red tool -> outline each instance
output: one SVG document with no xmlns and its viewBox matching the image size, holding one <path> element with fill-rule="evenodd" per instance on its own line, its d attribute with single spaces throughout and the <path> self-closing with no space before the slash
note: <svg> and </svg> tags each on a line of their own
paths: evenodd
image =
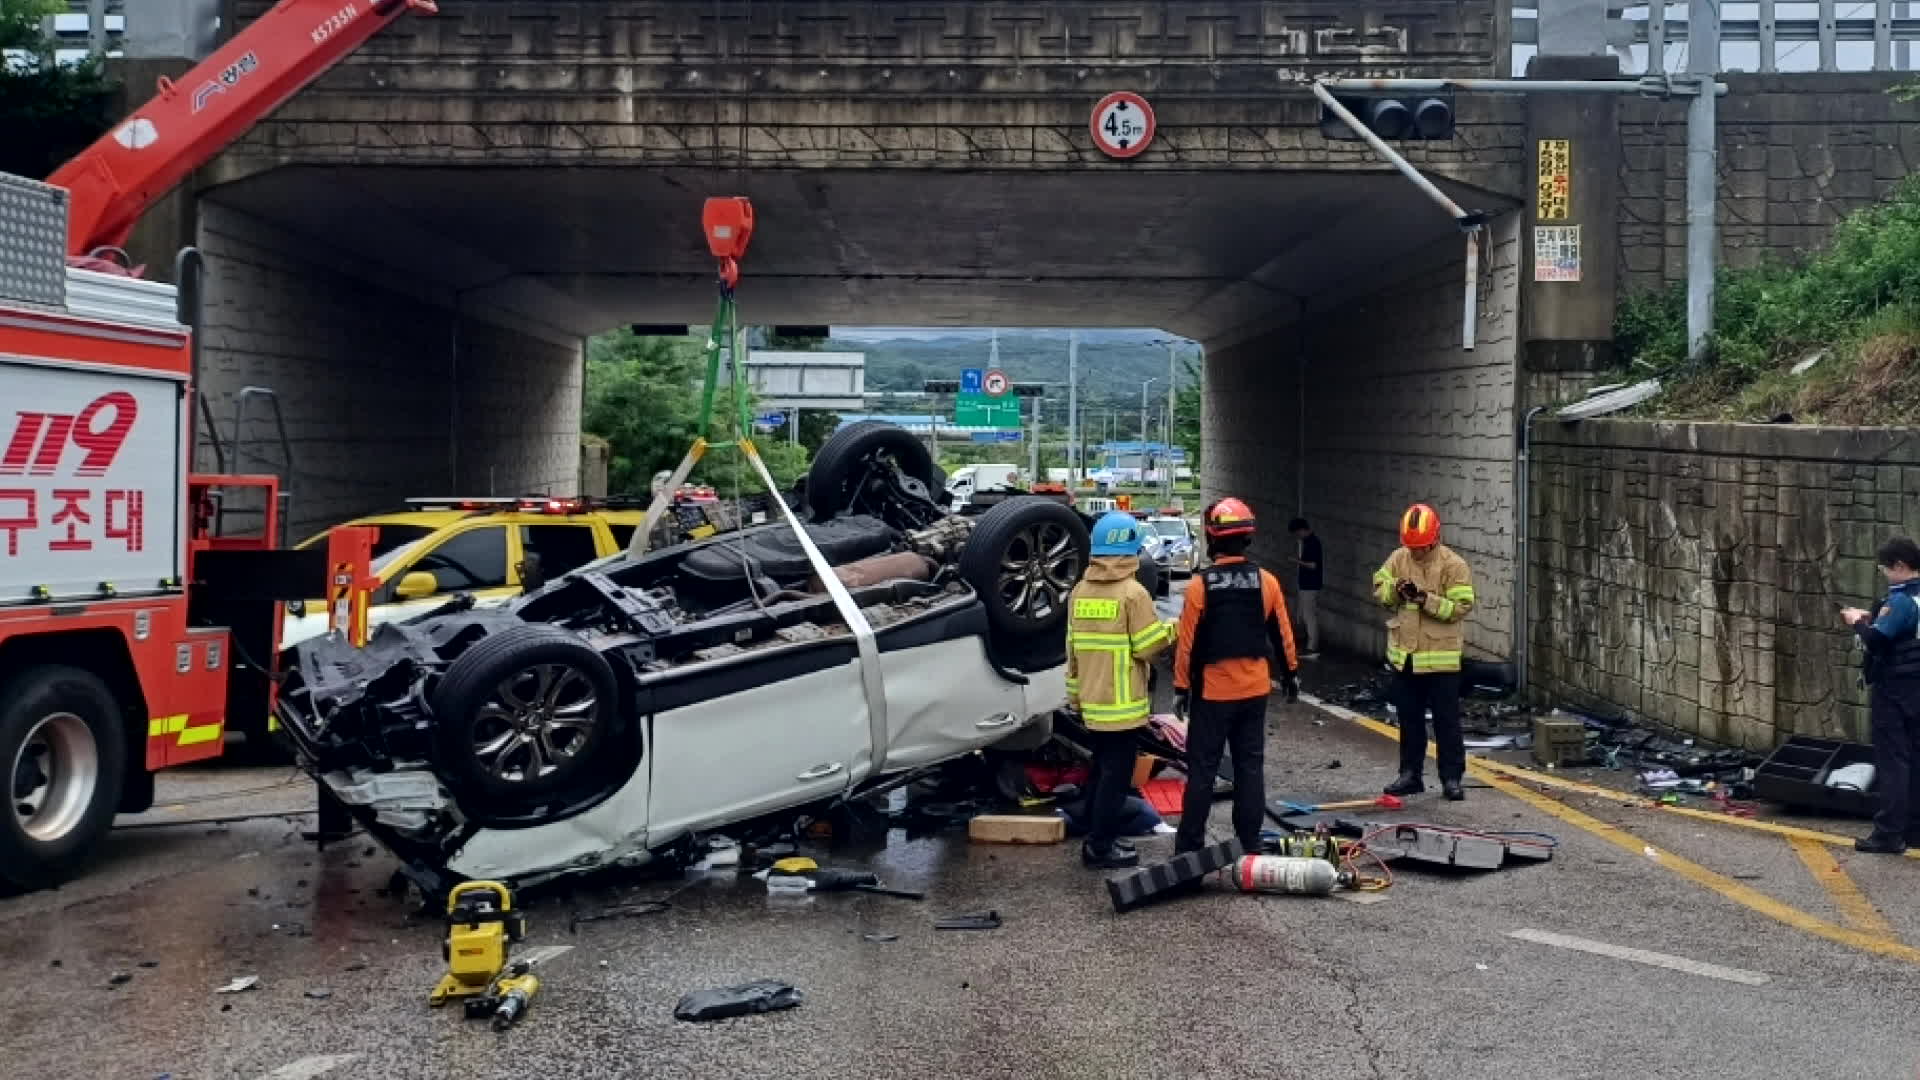
<svg viewBox="0 0 1920 1080">
<path fill-rule="evenodd" d="M 1398 797 L 1386 793 L 1371 799 L 1349 800 L 1308 805 L 1283 800 L 1283 805 L 1290 811 L 1296 813 L 1309 813 L 1338 810 L 1373 809 L 1399 810 L 1404 808 L 1404 802 Z"/>
</svg>

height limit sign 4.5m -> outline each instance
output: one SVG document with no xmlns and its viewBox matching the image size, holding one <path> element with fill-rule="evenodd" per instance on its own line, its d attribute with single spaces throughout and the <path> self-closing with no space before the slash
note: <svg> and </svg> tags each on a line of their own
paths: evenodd
<svg viewBox="0 0 1920 1080">
<path fill-rule="evenodd" d="M 1090 122 L 1090 130 L 1096 146 L 1109 157 L 1124 159 L 1135 157 L 1145 150 L 1152 141 L 1155 131 L 1155 118 L 1151 106 L 1140 95 L 1129 92 L 1117 92 L 1108 95 L 1095 106 Z"/>
</svg>

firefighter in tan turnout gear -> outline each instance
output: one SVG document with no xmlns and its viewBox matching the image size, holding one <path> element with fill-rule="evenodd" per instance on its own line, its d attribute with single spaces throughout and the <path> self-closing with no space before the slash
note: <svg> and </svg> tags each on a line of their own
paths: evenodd
<svg viewBox="0 0 1920 1080">
<path fill-rule="evenodd" d="M 1464 559 L 1440 542 L 1440 520 L 1431 506 L 1416 503 L 1404 513 L 1399 531 L 1402 544 L 1372 577 L 1377 602 L 1395 613 L 1388 620 L 1387 660 L 1394 672 L 1393 698 L 1399 721 L 1400 773 L 1384 792 L 1400 797 L 1424 791 L 1423 773 L 1427 746 L 1426 714 L 1431 709 L 1438 760 L 1438 774 L 1447 800 L 1462 800 L 1465 757 L 1459 707 L 1464 621 L 1476 601 L 1470 571 Z"/>
<path fill-rule="evenodd" d="M 1150 661 L 1174 642 L 1173 624 L 1160 618 L 1150 595 L 1136 579 L 1143 536 L 1141 523 L 1129 513 L 1114 510 L 1100 518 L 1092 528 L 1091 565 L 1069 597 L 1067 690 L 1071 704 L 1078 710 L 1092 741 L 1093 767 L 1088 796 L 1089 834 L 1081 852 L 1085 864 L 1102 868 L 1122 868 L 1137 865 L 1139 858 L 1131 842 L 1118 836 L 1118 818 L 1130 787 L 1134 760 L 1134 730 L 1146 725 L 1150 711 Z"/>
</svg>

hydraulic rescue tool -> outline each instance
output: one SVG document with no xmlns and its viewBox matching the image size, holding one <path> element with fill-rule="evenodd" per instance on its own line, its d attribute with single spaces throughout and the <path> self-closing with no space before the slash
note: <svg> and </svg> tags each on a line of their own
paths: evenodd
<svg viewBox="0 0 1920 1080">
<path fill-rule="evenodd" d="M 514 909 L 512 893 L 504 883 L 489 881 L 469 881 L 455 886 L 448 897 L 449 936 L 443 951 L 449 969 L 431 993 L 428 1004 L 438 1006 L 455 997 L 463 998 L 493 994 L 496 982 L 509 971 L 509 948 L 523 939 L 526 928 L 524 913 Z M 524 977 L 532 983 L 524 989 L 529 999 L 538 982 L 524 973 L 506 976 L 510 980 Z M 514 1014 L 525 1008 L 523 1001 Z"/>
</svg>

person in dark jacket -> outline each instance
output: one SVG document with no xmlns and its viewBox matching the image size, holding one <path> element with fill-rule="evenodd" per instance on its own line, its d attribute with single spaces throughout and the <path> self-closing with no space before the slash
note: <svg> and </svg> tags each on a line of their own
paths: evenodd
<svg viewBox="0 0 1920 1080">
<path fill-rule="evenodd" d="M 1175 663 L 1176 711 L 1189 714 L 1185 794 L 1175 844 L 1176 854 L 1201 849 L 1213 801 L 1212 786 L 1223 753 L 1230 748 L 1234 782 L 1233 828 L 1248 853 L 1258 852 L 1265 807 L 1264 760 L 1267 700 L 1273 688 L 1273 669 L 1279 666 L 1279 681 L 1289 700 L 1296 700 L 1298 662 L 1292 628 L 1281 587 L 1274 576 L 1246 558 L 1257 526 L 1252 511 L 1241 499 L 1225 497 L 1208 508 L 1203 519 L 1211 565 L 1194 576 L 1188 584 L 1177 632 Z"/>
<path fill-rule="evenodd" d="M 1841 611 L 1842 621 L 1858 635 L 1865 649 L 1863 672 L 1870 689 L 1870 722 L 1875 761 L 1874 791 L 1878 794 L 1879 808 L 1871 835 L 1856 841 L 1857 851 L 1898 855 L 1920 840 L 1920 761 L 1920 548 L 1911 537 L 1894 537 L 1880 548 L 1876 560 L 1891 590 L 1875 612 L 1850 607 Z"/>
</svg>

